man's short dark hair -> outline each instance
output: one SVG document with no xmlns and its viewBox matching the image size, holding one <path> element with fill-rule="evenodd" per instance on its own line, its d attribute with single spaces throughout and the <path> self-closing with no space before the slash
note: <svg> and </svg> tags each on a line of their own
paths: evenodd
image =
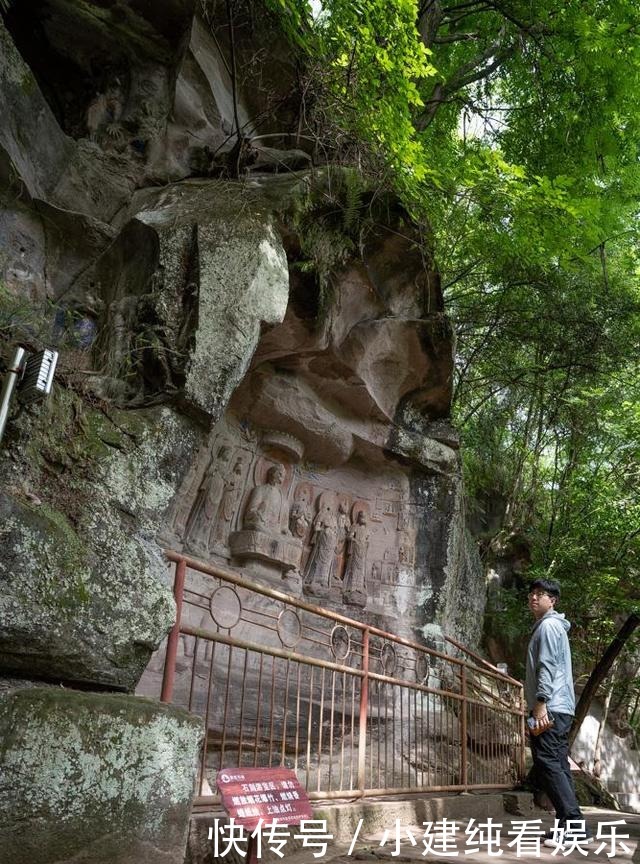
<svg viewBox="0 0 640 864">
<path fill-rule="evenodd" d="M 539 578 L 531 582 L 529 586 L 530 593 L 536 589 L 542 590 L 559 600 L 560 594 L 560 584 L 556 581 Z"/>
</svg>

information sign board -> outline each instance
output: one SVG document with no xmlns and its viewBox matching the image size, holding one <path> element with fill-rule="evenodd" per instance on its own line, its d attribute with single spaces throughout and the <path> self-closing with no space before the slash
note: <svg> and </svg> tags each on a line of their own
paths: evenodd
<svg viewBox="0 0 640 864">
<path fill-rule="evenodd" d="M 303 820 L 313 819 L 313 814 L 307 794 L 300 784 L 293 770 L 281 767 L 276 768 L 235 768 L 223 769 L 218 772 L 216 781 L 222 804 L 227 813 L 238 824 L 251 831 L 257 827 L 261 819 L 264 825 L 276 822 L 283 825 L 298 824 Z"/>
</svg>

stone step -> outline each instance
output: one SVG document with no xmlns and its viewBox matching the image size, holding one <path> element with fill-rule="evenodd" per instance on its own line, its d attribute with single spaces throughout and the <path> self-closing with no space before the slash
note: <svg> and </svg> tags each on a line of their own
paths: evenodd
<svg viewBox="0 0 640 864">
<path fill-rule="evenodd" d="M 538 859 L 544 864 L 556 861 L 626 864 L 640 864 L 640 814 L 591 807 L 583 808 L 587 826 L 595 837 L 605 823 L 625 820 L 616 830 L 618 834 L 630 836 L 624 843 L 629 851 L 618 847 L 612 857 L 608 856 L 609 847 L 595 854 L 602 841 L 597 840 L 587 845 L 583 851 L 576 849 L 569 852 L 541 846 L 539 854 L 507 846 L 513 838 L 508 832 L 516 830 L 516 822 L 540 820 L 544 831 L 552 829 L 553 819 L 547 812 L 535 807 L 530 793 L 507 792 L 503 793 L 476 793 L 426 796 L 400 800 L 371 800 L 323 804 L 314 807 L 314 818 L 326 821 L 326 833 L 334 835 L 322 856 L 313 857 L 320 850 L 302 846 L 302 841 L 292 839 L 298 828 L 289 828 L 291 837 L 283 848 L 284 859 L 265 847 L 259 860 L 269 864 L 283 860 L 290 864 L 309 864 L 320 861 L 336 864 L 353 864 L 357 861 L 426 862 L 437 864 L 465 859 L 476 864 L 518 864 Z M 234 850 L 215 857 L 213 841 L 206 838 L 215 818 L 224 819 L 224 814 L 196 813 L 192 818 L 187 858 L 185 864 L 238 864 L 249 861 Z M 425 853 L 423 822 L 438 821 L 445 818 L 456 822 L 455 849 L 446 854 Z M 469 853 L 473 846 L 467 844 L 469 837 L 465 832 L 471 819 L 485 823 L 489 818 L 502 826 L 500 854 L 489 854 L 485 848 Z M 399 825 L 400 845 L 396 845 L 396 825 Z M 350 847 L 361 819 L 357 841 Z M 415 845 L 411 842 L 407 829 L 415 839 Z"/>
<path fill-rule="evenodd" d="M 329 860 L 348 851 L 357 828 L 361 846 L 389 829 L 394 831 L 397 820 L 401 826 L 421 826 L 423 822 L 436 821 L 446 818 L 461 821 L 465 828 L 471 818 L 484 821 L 491 817 L 496 823 L 508 817 L 521 820 L 541 818 L 544 812 L 534 806 L 531 793 L 508 791 L 507 792 L 418 795 L 401 799 L 371 798 L 357 801 L 325 802 L 313 802 L 314 819 L 326 821 L 326 831 L 333 836 L 323 857 L 313 858 L 313 849 L 303 848 L 301 841 L 292 839 L 298 829 L 292 826 L 285 850 L 286 861 L 309 861 Z M 225 813 L 194 813 L 191 820 L 188 850 L 185 864 L 213 864 L 219 862 L 238 864 L 247 860 L 232 850 L 223 856 L 214 856 L 214 841 L 208 839 L 209 828 L 214 826 L 214 819 L 220 819 L 219 825 L 226 821 Z M 282 859 L 267 850 L 260 860 L 271 863 Z"/>
</svg>

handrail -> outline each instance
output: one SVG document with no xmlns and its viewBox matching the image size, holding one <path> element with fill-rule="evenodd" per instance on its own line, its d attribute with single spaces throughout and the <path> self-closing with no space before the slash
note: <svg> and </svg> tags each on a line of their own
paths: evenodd
<svg viewBox="0 0 640 864">
<path fill-rule="evenodd" d="M 174 586 L 176 621 L 167 640 L 161 700 L 205 712 L 205 748 L 201 763 L 201 793 L 211 769 L 208 753 L 215 753 L 220 767 L 287 764 L 306 777 L 307 790 L 313 799 L 395 794 L 433 790 L 461 790 L 510 787 L 524 775 L 524 705 L 522 685 L 452 638 L 443 638 L 464 656 L 455 657 L 256 582 L 226 568 L 209 564 L 170 549 L 165 556 L 177 566 Z M 186 609 L 208 611 L 216 630 L 190 623 Z M 214 580 L 210 596 L 202 580 L 190 588 L 186 581 L 190 570 Z M 280 629 L 282 615 L 298 623 L 297 637 L 287 642 L 290 631 Z M 341 656 L 332 640 L 339 630 L 347 648 Z M 229 620 L 229 598 L 238 606 L 236 623 Z M 225 584 L 229 592 L 222 604 L 213 599 Z M 185 644 L 180 676 L 176 681 L 179 647 Z M 200 794 L 198 804 L 216 802 L 216 796 Z M 502 693 L 493 692 L 497 681 L 502 685 Z M 307 654 L 299 645 L 300 641 L 312 650 Z M 333 623 L 333 628 L 318 623 L 323 620 Z M 319 655 L 330 649 L 329 659 Z M 273 606 L 258 600 L 267 597 Z"/>
<path fill-rule="evenodd" d="M 490 673 L 493 673 L 493 677 L 499 678 L 509 682 L 515 685 L 521 685 L 520 681 L 504 673 L 496 666 L 488 661 L 480 655 L 460 643 L 452 637 L 445 635 L 444 640 L 452 645 L 456 648 L 484 665 Z"/>
<path fill-rule="evenodd" d="M 362 631 L 367 631 L 372 635 L 384 638 L 392 637 L 395 642 L 404 646 L 424 652 L 456 665 L 462 665 L 466 662 L 429 647 L 366 624 L 362 622 L 305 601 L 293 595 L 287 594 L 254 581 L 250 577 L 240 576 L 235 572 L 219 566 L 213 566 L 192 557 L 170 550 L 164 550 L 165 557 L 176 563 L 185 562 L 186 566 L 205 574 L 224 579 L 239 586 L 248 587 L 255 592 L 294 605 L 299 608 Z"/>
</svg>

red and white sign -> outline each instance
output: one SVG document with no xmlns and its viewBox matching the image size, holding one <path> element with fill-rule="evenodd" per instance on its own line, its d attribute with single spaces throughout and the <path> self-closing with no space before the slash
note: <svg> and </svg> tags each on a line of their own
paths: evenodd
<svg viewBox="0 0 640 864">
<path fill-rule="evenodd" d="M 220 770 L 217 775 L 216 783 L 224 809 L 235 822 L 250 830 L 256 829 L 261 819 L 264 825 L 275 822 L 287 825 L 299 823 L 303 820 L 313 819 L 313 814 L 307 794 L 300 784 L 293 770 L 285 768 L 230 768 Z"/>
</svg>

